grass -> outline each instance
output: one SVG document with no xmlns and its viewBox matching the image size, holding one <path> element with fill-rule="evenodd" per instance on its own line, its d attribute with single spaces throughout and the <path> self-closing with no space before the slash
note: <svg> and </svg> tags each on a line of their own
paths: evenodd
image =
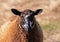
<svg viewBox="0 0 60 42">
<path fill-rule="evenodd" d="M 51 21 L 47 24 L 42 24 L 40 23 L 43 30 L 44 30 L 51 33 L 51 32 L 55 32 L 59 30 L 60 30 L 60 23 L 59 22 L 60 20 L 53 20 Z M 46 21 L 46 23 L 47 23 L 47 22 Z"/>
<path fill-rule="evenodd" d="M 53 24 L 49 24 L 47 25 L 43 25 L 42 28 L 47 31 L 50 32 L 54 31 L 55 30 L 57 26 Z"/>
</svg>

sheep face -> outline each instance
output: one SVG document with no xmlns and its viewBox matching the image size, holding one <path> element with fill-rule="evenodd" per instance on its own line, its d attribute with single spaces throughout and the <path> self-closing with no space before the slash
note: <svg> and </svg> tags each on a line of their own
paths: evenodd
<svg viewBox="0 0 60 42">
<path fill-rule="evenodd" d="M 26 31 L 34 29 L 32 28 L 34 24 L 34 16 L 37 15 L 39 15 L 37 14 L 42 12 L 42 9 L 38 9 L 35 11 L 34 11 L 27 9 L 22 12 L 19 11 L 15 9 L 11 9 L 11 10 L 15 15 L 19 15 L 20 16 L 22 20 L 20 24 L 21 24 L 21 25 L 24 29 Z"/>
</svg>

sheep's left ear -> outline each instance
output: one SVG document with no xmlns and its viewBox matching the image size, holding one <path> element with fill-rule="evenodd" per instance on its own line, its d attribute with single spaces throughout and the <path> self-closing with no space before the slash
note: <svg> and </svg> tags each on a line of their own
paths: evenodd
<svg viewBox="0 0 60 42">
<path fill-rule="evenodd" d="M 43 11 L 43 9 L 36 9 L 38 10 L 34 11 L 34 15 L 37 15 Z"/>
<path fill-rule="evenodd" d="M 16 15 L 21 15 L 22 12 L 21 12 L 16 9 L 11 9 L 12 12 Z"/>
</svg>

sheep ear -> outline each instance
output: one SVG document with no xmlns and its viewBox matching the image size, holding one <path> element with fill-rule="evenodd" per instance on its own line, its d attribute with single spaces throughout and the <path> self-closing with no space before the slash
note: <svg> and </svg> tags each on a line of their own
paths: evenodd
<svg viewBox="0 0 60 42">
<path fill-rule="evenodd" d="M 21 12 L 16 9 L 11 9 L 12 12 L 16 15 L 21 15 Z"/>
<path fill-rule="evenodd" d="M 43 11 L 43 9 L 36 9 L 38 10 L 34 11 L 34 15 L 37 15 Z"/>
</svg>

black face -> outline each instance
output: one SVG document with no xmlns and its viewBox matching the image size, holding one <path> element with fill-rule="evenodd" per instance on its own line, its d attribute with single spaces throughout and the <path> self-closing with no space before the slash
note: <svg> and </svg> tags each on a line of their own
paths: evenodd
<svg viewBox="0 0 60 42">
<path fill-rule="evenodd" d="M 39 10 L 33 11 L 28 9 L 23 11 L 24 12 L 21 12 L 15 9 L 11 9 L 14 14 L 21 16 L 22 19 L 21 24 L 22 28 L 23 27 L 25 31 L 28 31 L 28 29 L 32 30 L 34 28 L 32 28 L 34 24 L 34 16 L 37 15 L 37 14 L 42 12 L 42 9 L 37 9 Z"/>
<path fill-rule="evenodd" d="M 21 23 L 22 27 L 26 30 L 24 31 L 28 31 L 29 30 L 27 29 L 32 30 L 34 19 L 33 21 L 34 16 L 32 15 L 34 12 L 30 10 L 25 10 L 25 12 L 24 10 L 22 14 L 21 12 L 22 22 Z"/>
</svg>

